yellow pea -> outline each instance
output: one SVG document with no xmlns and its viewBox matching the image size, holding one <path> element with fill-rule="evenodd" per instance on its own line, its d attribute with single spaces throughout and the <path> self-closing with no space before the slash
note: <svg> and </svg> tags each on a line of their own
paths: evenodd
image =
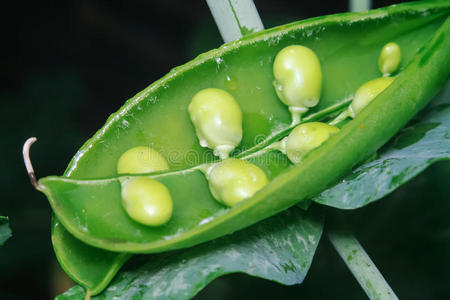
<svg viewBox="0 0 450 300">
<path fill-rule="evenodd" d="M 276 92 L 280 100 L 289 107 L 292 117 L 293 124 L 299 123 L 302 114 L 306 112 L 311 107 L 317 105 L 321 94 L 322 82 L 322 72 L 320 63 L 316 54 L 309 48 L 299 45 L 294 45 L 283 48 L 275 58 L 273 66 L 273 71 L 275 79 L 273 83 Z"/>
<path fill-rule="evenodd" d="M 293 129 L 286 139 L 286 153 L 291 162 L 296 164 L 300 162 L 305 155 L 314 149 L 318 147 L 324 142 L 333 134 L 339 132 L 338 128 L 334 126 L 319 122 L 310 122 L 299 125 Z"/>
<path fill-rule="evenodd" d="M 271 145 L 269 149 L 275 149 L 279 150 L 288 156 L 289 160 L 295 164 L 299 164 L 305 155 L 314 149 L 318 147 L 332 135 L 339 132 L 339 128 L 325 123 L 317 122 L 310 122 L 308 123 L 300 124 L 293 129 L 289 135 L 279 142 Z"/>
<path fill-rule="evenodd" d="M 350 117 L 354 118 L 359 113 L 378 95 L 390 85 L 394 81 L 394 77 L 381 77 L 383 78 L 378 78 L 367 82 L 362 85 L 356 92 L 353 100 L 349 107 L 349 113 Z"/>
<path fill-rule="evenodd" d="M 197 136 L 202 147 L 207 147 L 213 150 L 215 155 L 223 159 L 228 158 L 230 152 L 241 142 L 242 136 L 242 113 L 240 108 L 233 96 L 223 90 L 215 88 L 208 88 L 196 93 L 188 107 L 189 114 L 195 128 Z"/>
<path fill-rule="evenodd" d="M 158 171 L 165 170 L 169 169 L 168 163 L 164 157 L 159 153 L 153 149 L 149 147 L 143 146 L 139 146 L 130 149 L 123 153 L 120 158 L 117 165 L 117 173 L 120 174 L 126 174 L 124 173 L 133 174 L 146 173 Z"/>
<path fill-rule="evenodd" d="M 379 57 L 378 62 L 379 69 L 383 76 L 388 76 L 396 71 L 401 61 L 401 50 L 398 44 L 394 42 L 390 42 L 383 46 Z"/>
<path fill-rule="evenodd" d="M 153 179 L 145 177 L 136 177 L 127 180 L 122 183 L 122 189 L 121 193 L 123 206 L 130 218 L 139 223 L 150 226 L 160 226 L 168 222 L 172 216 L 173 208 L 173 202 L 170 194 L 165 185 Z"/>
<path fill-rule="evenodd" d="M 382 77 L 367 82 L 360 86 L 356 92 L 354 98 L 349 106 L 347 110 L 344 111 L 333 120 L 329 124 L 334 126 L 348 117 L 354 118 L 379 94 L 385 89 L 394 81 L 395 77 Z"/>
<path fill-rule="evenodd" d="M 267 177 L 263 170 L 257 166 L 249 162 L 237 159 L 231 158 L 223 161 L 212 167 L 207 176 L 209 183 L 210 191 L 217 201 L 230 207 L 248 198 L 252 197 L 255 193 L 261 189 L 269 182 Z"/>
</svg>

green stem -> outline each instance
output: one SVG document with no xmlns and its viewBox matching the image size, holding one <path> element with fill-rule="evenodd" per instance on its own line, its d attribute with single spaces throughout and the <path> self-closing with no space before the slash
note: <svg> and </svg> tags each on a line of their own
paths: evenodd
<svg viewBox="0 0 450 300">
<path fill-rule="evenodd" d="M 286 154 L 286 138 L 284 138 L 279 141 L 275 142 L 271 144 L 262 150 L 266 151 L 273 150 L 277 150 L 283 153 L 284 154 Z"/>
<path fill-rule="evenodd" d="M 395 294 L 373 262 L 363 248 L 344 223 L 341 215 L 331 217 L 330 227 L 327 233 L 328 238 L 336 250 L 370 299 L 399 299 Z"/>
<path fill-rule="evenodd" d="M 350 0 L 349 3 L 349 7 L 350 11 L 354 12 L 358 12 L 367 11 L 370 9 L 371 9 L 371 0 Z"/>
<path fill-rule="evenodd" d="M 348 110 L 343 111 L 341 114 L 340 114 L 333 120 L 330 122 L 329 121 L 329 125 L 336 125 L 344 120 L 350 116 Z"/>
<path fill-rule="evenodd" d="M 260 31 L 264 29 L 263 25 L 256 8 L 252 0 L 206 0 L 223 39 L 226 42 L 234 41 L 245 35 L 255 32 Z"/>
</svg>

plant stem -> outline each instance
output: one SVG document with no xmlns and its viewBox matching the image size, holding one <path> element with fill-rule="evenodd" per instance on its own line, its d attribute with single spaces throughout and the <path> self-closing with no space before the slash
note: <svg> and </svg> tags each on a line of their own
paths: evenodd
<svg viewBox="0 0 450 300">
<path fill-rule="evenodd" d="M 371 0 L 350 0 L 349 5 L 349 10 L 353 12 L 357 12 L 368 11 L 370 8 L 371 10 Z"/>
<path fill-rule="evenodd" d="M 344 223 L 341 215 L 328 215 L 331 225 L 327 232 L 327 236 L 330 241 L 336 250 L 370 299 L 399 299 L 395 294 L 373 262 L 363 248 Z"/>
<path fill-rule="evenodd" d="M 34 170 L 31 161 L 29 153 L 31 146 L 38 140 L 34 137 L 31 137 L 26 140 L 23 146 L 23 150 L 22 150 L 24 162 L 26 169 L 30 179 L 31 184 L 32 184 L 35 189 L 40 190 L 38 182 L 36 178 Z"/>
<path fill-rule="evenodd" d="M 265 29 L 263 25 L 256 8 L 252 0 L 206 0 L 223 39 L 226 43 L 240 38 L 245 35 Z"/>
<path fill-rule="evenodd" d="M 336 125 L 344 120 L 349 117 L 349 113 L 348 110 L 346 110 L 344 111 L 335 118 L 335 119 L 328 123 L 330 125 L 334 125 L 332 126 Z"/>
</svg>

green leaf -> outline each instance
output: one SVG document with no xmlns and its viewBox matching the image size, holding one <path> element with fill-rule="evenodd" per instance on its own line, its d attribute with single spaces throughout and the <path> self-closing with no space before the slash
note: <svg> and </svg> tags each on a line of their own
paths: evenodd
<svg viewBox="0 0 450 300">
<path fill-rule="evenodd" d="M 429 110 L 418 115 L 411 125 L 403 130 L 384 147 L 380 151 L 377 158 L 356 168 L 352 172 L 336 185 L 313 198 L 315 202 L 342 209 L 352 209 L 364 206 L 382 198 L 420 173 L 433 163 L 441 160 L 450 159 L 450 83 L 434 100 L 434 105 Z"/>
<path fill-rule="evenodd" d="M 165 299 L 188 299 L 192 297 L 210 282 L 221 275 L 238 272 L 242 272 L 288 285 L 301 283 L 305 277 L 310 265 L 322 233 L 323 223 L 323 217 L 315 211 L 305 212 L 298 208 L 293 208 L 242 231 L 236 233 L 187 250 L 155 255 L 149 255 L 137 257 L 127 270 L 120 273 L 105 291 L 94 299 L 126 298 Z M 60 300 L 81 299 L 84 294 L 84 289 L 80 286 L 76 286 L 56 298 Z"/>
<path fill-rule="evenodd" d="M 9 221 L 8 217 L 0 216 L 0 246 L 4 244 L 12 235 L 11 229 L 10 229 L 9 225 Z"/>
</svg>

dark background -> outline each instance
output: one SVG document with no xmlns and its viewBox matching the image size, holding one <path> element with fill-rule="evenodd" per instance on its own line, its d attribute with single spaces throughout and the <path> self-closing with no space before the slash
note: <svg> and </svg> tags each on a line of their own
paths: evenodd
<svg viewBox="0 0 450 300">
<path fill-rule="evenodd" d="M 2 4 L 2 39 L 0 103 L 1 122 L 0 131 L 0 215 L 9 216 L 14 236 L 0 250 L 0 299 L 49 299 L 72 284 L 58 268 L 50 241 L 50 208 L 44 196 L 33 189 L 29 183 L 21 158 L 21 147 L 27 137 L 36 136 L 40 139 L 31 152 L 38 177 L 53 174 L 62 174 L 67 164 L 80 146 L 99 129 L 110 114 L 118 109 L 125 101 L 176 66 L 186 62 L 203 52 L 219 46 L 222 42 L 205 1 L 143 1 L 74 0 L 58 1 L 41 0 L 37 1 L 10 1 Z M 446 212 L 450 212 L 449 194 L 450 162 L 437 164 L 389 197 L 370 206 L 347 214 L 357 236 L 399 296 L 409 299 L 444 299 L 450 297 L 449 283 L 450 251 L 450 222 Z M 325 238 L 320 245 L 310 272 L 304 284 L 288 287 L 243 275 L 230 275 L 216 280 L 198 295 L 198 299 L 289 299 L 293 298 L 316 299 L 340 298 L 345 299 L 365 299 L 365 295 Z M 348 11 L 347 1 L 281 1 L 255 0 L 256 5 L 266 28 L 309 17 Z M 375 1 L 375 8 L 401 1 Z"/>
</svg>

